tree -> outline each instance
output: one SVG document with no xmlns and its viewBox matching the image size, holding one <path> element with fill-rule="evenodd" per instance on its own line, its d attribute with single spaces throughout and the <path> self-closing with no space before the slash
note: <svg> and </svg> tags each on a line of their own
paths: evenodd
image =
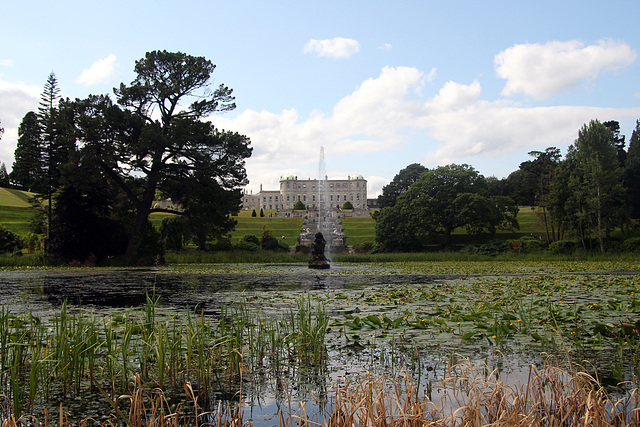
<svg viewBox="0 0 640 427">
<path fill-rule="evenodd" d="M 352 203 L 348 201 L 347 201 L 343 204 L 342 209 L 345 210 L 352 210 L 354 209 Z"/>
<path fill-rule="evenodd" d="M 306 209 L 304 203 L 302 201 L 298 200 L 294 205 L 293 209 L 296 210 L 304 210 Z"/>
<path fill-rule="evenodd" d="M 0 165 L 0 186 L 5 187 L 9 187 L 9 175 L 4 162 L 3 161 Z"/>
<path fill-rule="evenodd" d="M 189 198 L 189 194 L 182 191 L 182 183 L 193 189 L 200 185 L 199 194 L 206 192 L 232 191 L 246 183 L 245 159 L 251 155 L 250 140 L 243 135 L 218 130 L 205 118 L 212 113 L 232 110 L 235 106 L 232 90 L 221 84 L 216 90 L 210 91 L 210 78 L 216 66 L 203 57 L 195 57 L 180 52 L 152 51 L 135 64 L 136 78 L 129 86 L 122 84 L 114 91 L 121 109 L 105 96 L 93 96 L 77 103 L 78 129 L 83 144 L 95 154 L 99 165 L 105 173 L 120 189 L 131 204 L 134 214 L 131 226 L 131 234 L 126 254 L 134 256 L 142 244 L 150 213 L 169 210 L 151 207 L 157 189 L 175 200 Z M 188 207 L 184 210 L 173 212 L 182 215 L 197 214 Z"/>
<path fill-rule="evenodd" d="M 614 120 L 604 122 L 603 125 L 609 129 L 610 133 L 611 143 L 615 146 L 616 150 L 616 156 L 621 167 L 625 167 L 624 166 L 626 162 L 627 152 L 625 149 L 625 136 L 620 134 L 620 126 L 618 121 L 612 121 Z"/>
<path fill-rule="evenodd" d="M 14 161 L 12 170 L 9 176 L 12 183 L 18 187 L 25 190 L 37 192 L 46 192 L 46 186 L 44 186 L 41 141 L 40 142 L 41 134 L 38 118 L 35 112 L 31 111 L 24 116 L 18 129 L 18 141 L 14 155 Z"/>
<path fill-rule="evenodd" d="M 483 176 L 470 166 L 453 164 L 427 171 L 398 198 L 395 206 L 383 208 L 376 223 L 376 240 L 384 246 L 389 246 L 389 241 L 399 249 L 416 246 L 418 242 L 424 242 L 429 238 L 443 236 L 445 245 L 451 245 L 451 233 L 457 228 L 464 227 L 469 233 L 476 234 L 486 232 L 495 234 L 496 228 L 517 229 L 517 206 L 510 198 L 501 196 L 487 197 L 487 186 Z"/>
<path fill-rule="evenodd" d="M 623 184 L 626 190 L 630 213 L 630 217 L 636 220 L 640 219 L 640 120 L 636 120 L 636 125 L 629 142 L 629 149 L 627 155 L 626 164 L 623 176 Z"/>
<path fill-rule="evenodd" d="M 548 244 L 555 240 L 555 225 L 547 213 L 548 195 L 549 195 L 553 173 L 561 158 L 561 154 L 559 149 L 555 147 L 549 147 L 544 152 L 538 151 L 532 151 L 527 153 L 535 159 L 527 161 L 520 164 L 520 169 L 531 176 L 535 180 L 534 201 L 533 206 L 539 207 L 545 228 Z"/>
<path fill-rule="evenodd" d="M 67 262 L 74 260 L 82 262 L 93 257 L 100 261 L 110 256 L 122 255 L 126 247 L 127 239 L 123 224 L 127 221 L 118 221 L 114 206 L 117 195 L 113 186 L 86 153 L 77 153 L 61 169 L 61 174 L 53 200 L 50 240 L 47 245 L 47 250 L 51 253 L 60 256 Z"/>
<path fill-rule="evenodd" d="M 578 134 L 578 138 L 570 148 L 567 157 L 572 163 L 568 181 L 568 186 L 571 191 L 568 201 L 575 219 L 574 228 L 578 233 L 586 250 L 586 239 L 592 230 L 596 229 L 601 253 L 605 251 L 604 240 L 605 235 L 619 220 L 619 214 L 624 205 L 624 193 L 622 185 L 622 171 L 617 158 L 618 151 L 609 128 L 597 120 L 593 120 L 587 125 L 583 125 Z"/>
<path fill-rule="evenodd" d="M 383 187 L 382 191 L 382 195 L 378 196 L 378 203 L 380 208 L 395 205 L 397 198 L 409 189 L 412 184 L 419 178 L 421 174 L 428 170 L 427 168 L 417 163 L 413 163 L 400 171 L 389 184 Z"/>
</svg>

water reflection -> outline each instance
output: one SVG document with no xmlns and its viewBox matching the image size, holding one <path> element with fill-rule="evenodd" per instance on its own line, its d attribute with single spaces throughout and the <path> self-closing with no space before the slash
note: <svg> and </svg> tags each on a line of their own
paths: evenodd
<svg viewBox="0 0 640 427">
<path fill-rule="evenodd" d="M 162 305 L 180 308 L 197 308 L 205 313 L 218 310 L 221 302 L 242 294 L 278 291 L 314 291 L 367 288 L 372 286 L 392 284 L 423 284 L 432 282 L 435 277 L 426 275 L 372 274 L 349 274 L 348 268 L 335 268 L 330 272 L 311 272 L 304 266 L 272 267 L 263 268 L 258 272 L 252 272 L 248 265 L 245 271 L 235 266 L 228 268 L 228 273 L 224 268 L 216 267 L 214 272 L 199 271 L 191 273 L 187 267 L 181 272 L 160 269 L 120 270 L 53 270 L 31 271 L 0 271 L 0 300 L 3 304 L 18 307 L 46 309 L 58 307 L 64 299 L 71 305 L 79 305 L 97 308 L 114 308 L 137 307 L 145 303 L 147 295 L 156 294 Z"/>
</svg>

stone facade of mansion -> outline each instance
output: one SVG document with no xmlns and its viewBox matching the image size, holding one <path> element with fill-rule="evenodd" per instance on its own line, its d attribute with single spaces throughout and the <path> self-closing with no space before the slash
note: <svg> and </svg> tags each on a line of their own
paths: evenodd
<svg viewBox="0 0 640 427">
<path fill-rule="evenodd" d="M 340 209 L 348 201 L 352 204 L 355 210 L 367 209 L 367 182 L 362 175 L 357 174 L 342 180 L 326 180 L 326 187 L 321 196 L 319 190 L 319 180 L 315 179 L 300 180 L 296 176 L 290 175 L 281 177 L 279 190 L 263 190 L 261 184 L 259 193 L 253 194 L 243 193 L 243 210 L 261 210 L 292 211 L 297 201 L 301 201 L 307 209 L 312 210 L 317 209 L 320 203 L 320 198 L 324 199 L 326 196 L 328 206 Z"/>
</svg>

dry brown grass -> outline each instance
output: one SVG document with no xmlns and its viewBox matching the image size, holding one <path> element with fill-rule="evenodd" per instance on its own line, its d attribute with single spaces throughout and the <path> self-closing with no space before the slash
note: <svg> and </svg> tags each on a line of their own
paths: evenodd
<svg viewBox="0 0 640 427">
<path fill-rule="evenodd" d="M 596 378 L 574 367 L 563 368 L 551 363 L 530 367 L 527 383 L 504 382 L 497 371 L 489 371 L 486 367 L 466 362 L 449 368 L 449 378 L 437 385 L 444 391 L 436 403 L 421 395 L 412 378 L 404 373 L 396 377 L 376 376 L 367 372 L 341 381 L 334 386 L 331 397 L 322 414 L 308 414 L 305 403 L 301 402 L 297 411 L 291 411 L 291 403 L 282 407 L 289 411 L 280 415 L 280 426 L 383 427 L 552 426 L 640 426 L 640 393 L 636 387 L 623 397 L 614 397 L 600 386 Z M 201 412 L 197 397 L 189 384 L 184 385 L 187 404 L 171 407 L 161 390 L 145 392 L 139 380 L 133 393 L 121 396 L 113 402 L 114 412 L 111 419 L 100 423 L 90 419 L 79 422 L 77 426 L 98 425 L 108 427 L 121 425 L 136 426 L 198 426 L 239 427 L 250 423 L 243 423 L 241 406 L 223 408 L 220 403 L 214 412 Z M 54 416 L 45 412 L 43 421 L 29 416 L 16 419 L 10 416 L 9 407 L 2 407 L 4 415 L 2 427 L 25 425 L 50 426 L 72 426 L 67 413 L 60 406 Z M 126 412 L 119 412 L 121 407 L 127 408 Z"/>
</svg>

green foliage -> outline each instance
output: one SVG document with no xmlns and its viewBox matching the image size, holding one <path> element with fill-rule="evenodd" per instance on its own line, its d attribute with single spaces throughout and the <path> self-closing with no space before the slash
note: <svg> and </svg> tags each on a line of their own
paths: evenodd
<svg viewBox="0 0 640 427">
<path fill-rule="evenodd" d="M 516 218 L 518 209 L 510 198 L 502 196 L 486 197 L 487 186 L 483 176 L 470 166 L 453 164 L 424 172 L 411 186 L 408 190 L 398 197 L 395 205 L 383 208 L 377 218 L 376 229 L 376 241 L 387 250 L 417 250 L 430 239 L 442 236 L 446 246 L 451 245 L 451 234 L 457 228 L 465 228 L 468 233 L 473 234 L 489 233 L 494 234 L 497 228 L 506 229 L 518 229 L 518 224 Z"/>
<path fill-rule="evenodd" d="M 294 204 L 294 210 L 305 210 L 306 208 L 303 202 L 299 200 Z"/>
<path fill-rule="evenodd" d="M 492 240 L 486 243 L 478 244 L 473 244 L 467 245 L 462 248 L 460 252 L 468 254 L 477 254 L 487 256 L 494 257 L 503 253 L 509 250 L 509 245 L 507 242 L 500 240 Z"/>
<path fill-rule="evenodd" d="M 245 242 L 252 243 L 259 246 L 260 244 L 260 240 L 257 236 L 253 235 L 245 235 L 241 240 Z"/>
<path fill-rule="evenodd" d="M 220 237 L 236 224 L 228 217 L 229 213 L 237 211 L 240 201 L 239 188 L 246 183 L 245 159 L 251 155 L 250 140 L 243 135 L 216 129 L 210 121 L 200 120 L 215 112 L 233 110 L 235 106 L 232 90 L 222 84 L 216 89 L 211 89 L 211 79 L 215 66 L 204 57 L 197 57 L 178 52 L 152 51 L 134 65 L 136 76 L 130 85 L 121 84 L 115 91 L 117 105 L 105 96 L 90 96 L 73 104 L 75 133 L 84 143 L 82 150 L 97 156 L 99 166 L 127 199 L 134 212 L 127 251 L 130 256 L 137 252 L 145 236 L 147 223 L 155 195 L 159 191 L 180 205 L 200 246 L 204 246 L 207 239 Z"/>
<path fill-rule="evenodd" d="M 412 184 L 420 177 L 420 175 L 428 170 L 427 168 L 417 163 L 414 163 L 401 170 L 388 185 L 384 186 L 382 190 L 382 194 L 378 197 L 378 203 L 380 208 L 395 206 L 398 197 L 409 189 Z"/>
<path fill-rule="evenodd" d="M 260 211 L 260 215 L 258 215 L 262 218 L 265 216 L 264 213 L 263 209 L 261 207 Z"/>
<path fill-rule="evenodd" d="M 548 248 L 547 242 L 535 238 L 530 236 L 523 236 L 516 240 L 509 242 L 509 248 L 513 251 L 517 253 L 529 253 L 544 250 Z"/>
<path fill-rule="evenodd" d="M 180 217 L 165 217 L 162 221 L 159 231 L 164 245 L 167 250 L 179 251 L 183 248 L 183 244 L 188 240 L 189 236 L 188 225 L 184 219 Z"/>
<path fill-rule="evenodd" d="M 597 235 L 601 252 L 605 251 L 604 241 L 606 230 L 618 225 L 621 219 L 620 215 L 624 210 L 624 191 L 622 185 L 622 170 L 618 161 L 616 148 L 610 129 L 597 120 L 594 120 L 580 129 L 576 142 L 570 147 L 566 157 L 564 170 L 554 176 L 554 188 L 557 193 L 552 199 L 554 207 L 554 216 L 568 225 L 574 236 L 580 239 L 583 248 L 587 249 L 587 240 L 593 232 Z"/>
<path fill-rule="evenodd" d="M 307 255 L 310 254 L 311 250 L 311 246 L 309 245 L 299 244 L 295 246 L 295 252 Z"/>
<path fill-rule="evenodd" d="M 47 251 L 68 261 L 75 260 L 82 262 L 93 255 L 100 261 L 106 258 L 123 254 L 127 241 L 125 225 L 114 219 L 112 207 L 117 197 L 109 183 L 94 167 L 90 158 L 83 157 L 78 152 L 71 161 L 61 170 L 60 189 L 55 193 Z"/>
<path fill-rule="evenodd" d="M 624 251 L 629 252 L 640 252 L 640 237 L 634 237 L 624 240 L 622 247 L 623 246 Z"/>
<path fill-rule="evenodd" d="M 18 131 L 18 141 L 14 155 L 14 161 L 11 173 L 8 175 L 12 183 L 20 188 L 27 190 L 40 191 L 45 189 L 42 187 L 43 173 L 42 156 L 40 138 L 41 131 L 38 118 L 35 112 L 31 111 L 26 113 L 21 122 Z"/>
<path fill-rule="evenodd" d="M 257 216 L 256 213 L 255 209 L 253 209 L 251 216 L 255 218 Z"/>
<path fill-rule="evenodd" d="M 353 210 L 354 208 L 351 202 L 347 201 L 343 204 L 342 209 L 345 210 Z"/>
<path fill-rule="evenodd" d="M 0 225 L 0 253 L 13 252 L 22 248 L 23 248 L 24 244 L 21 238 L 16 234 L 8 230 L 2 225 Z"/>
<path fill-rule="evenodd" d="M 254 252 L 260 249 L 260 245 L 251 241 L 244 240 L 240 240 L 237 244 L 233 245 L 233 249 Z"/>
<path fill-rule="evenodd" d="M 557 241 L 550 244 L 548 249 L 550 253 L 555 255 L 564 254 L 568 254 L 572 253 L 575 249 L 575 243 L 570 241 Z"/>
</svg>

